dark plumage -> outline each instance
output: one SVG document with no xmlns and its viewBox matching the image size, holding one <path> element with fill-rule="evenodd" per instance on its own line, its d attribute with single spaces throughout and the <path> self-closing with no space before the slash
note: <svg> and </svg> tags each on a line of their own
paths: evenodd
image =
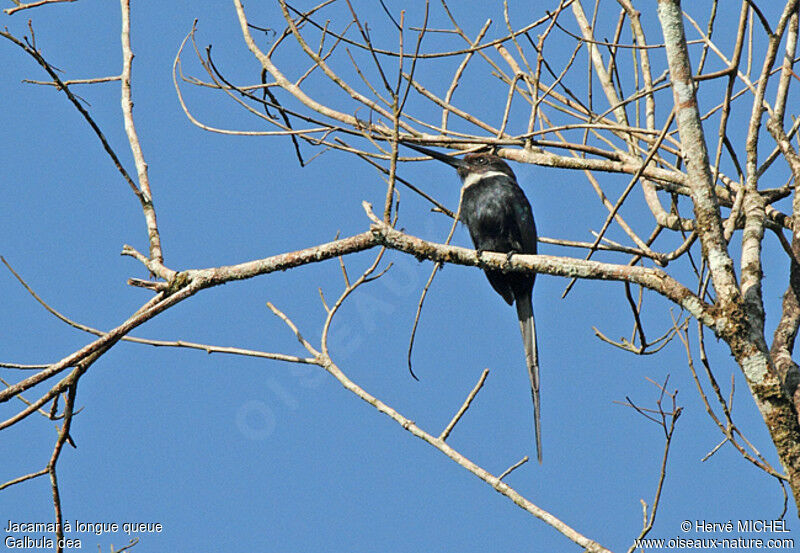
<svg viewBox="0 0 800 553">
<path fill-rule="evenodd" d="M 479 251 L 488 251 L 512 254 L 537 254 L 537 236 L 532 209 L 511 168 L 499 157 L 486 153 L 469 154 L 462 159 L 450 157 L 429 149 L 410 144 L 405 145 L 455 167 L 463 184 L 459 216 L 467 227 L 475 247 Z M 535 274 L 486 270 L 486 275 L 491 285 L 509 305 L 515 304 L 524 344 L 533 401 L 537 456 L 541 463 L 541 436 L 538 356 L 532 302 L 532 291 L 535 279 Z"/>
</svg>

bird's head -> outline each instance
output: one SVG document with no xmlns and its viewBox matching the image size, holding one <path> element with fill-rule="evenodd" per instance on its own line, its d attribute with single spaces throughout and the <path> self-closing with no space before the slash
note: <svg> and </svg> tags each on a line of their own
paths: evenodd
<svg viewBox="0 0 800 553">
<path fill-rule="evenodd" d="M 466 181 L 467 177 L 471 175 L 479 176 L 485 173 L 494 172 L 502 173 L 508 176 L 515 181 L 515 175 L 507 163 L 501 158 L 495 155 L 488 153 L 473 153 L 465 156 L 460 161 L 457 171 L 462 181 Z"/>
<path fill-rule="evenodd" d="M 462 158 L 458 158 L 446 155 L 434 150 L 422 147 L 415 144 L 405 143 L 408 147 L 430 156 L 455 168 L 462 181 L 466 183 L 469 177 L 473 175 L 472 179 L 480 178 L 481 175 L 492 172 L 505 174 L 513 180 L 516 180 L 513 171 L 503 159 L 493 154 L 487 153 L 476 153 L 468 154 Z"/>
</svg>

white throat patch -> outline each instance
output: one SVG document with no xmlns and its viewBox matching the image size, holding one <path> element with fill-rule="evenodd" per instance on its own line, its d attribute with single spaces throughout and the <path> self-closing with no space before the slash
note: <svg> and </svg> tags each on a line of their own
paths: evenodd
<svg viewBox="0 0 800 553">
<path fill-rule="evenodd" d="M 506 173 L 498 171 L 489 171 L 484 173 L 473 173 L 469 174 L 463 182 L 463 187 L 466 188 L 473 185 L 477 183 L 481 180 L 485 178 L 500 176 L 505 176 L 507 177 Z"/>
</svg>

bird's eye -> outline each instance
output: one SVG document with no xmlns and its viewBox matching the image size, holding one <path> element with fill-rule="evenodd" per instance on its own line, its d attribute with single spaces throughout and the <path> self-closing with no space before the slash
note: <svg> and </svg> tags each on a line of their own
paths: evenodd
<svg viewBox="0 0 800 553">
<path fill-rule="evenodd" d="M 483 157 L 479 157 L 478 160 L 477 160 L 480 165 L 486 165 L 487 161 L 487 158 Z"/>
</svg>

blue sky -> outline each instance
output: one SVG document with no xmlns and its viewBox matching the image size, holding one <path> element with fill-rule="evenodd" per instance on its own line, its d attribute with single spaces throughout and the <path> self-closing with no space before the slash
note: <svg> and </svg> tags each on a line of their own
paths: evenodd
<svg viewBox="0 0 800 553">
<path fill-rule="evenodd" d="M 578 550 L 573 544 L 351 394 L 322 370 L 269 361 L 121 343 L 90 369 L 80 382 L 72 434 L 79 448 L 64 451 L 58 469 L 65 519 L 87 521 L 162 523 L 163 532 L 144 535 L 134 551 L 429 551 Z M 596 340 L 592 325 L 614 338 L 631 333 L 622 285 L 581 281 L 563 301 L 564 279 L 539 276 L 534 297 L 542 370 L 544 464 L 528 463 L 507 478 L 518 491 L 577 530 L 615 551 L 626 550 L 641 528 L 641 500 L 652 503 L 663 449 L 662 429 L 619 403 L 627 398 L 651 407 L 659 394 L 648 378 L 677 389 L 683 413 L 678 421 L 661 505 L 651 537 L 703 536 L 680 531 L 680 522 L 777 518 L 784 500 L 776 481 L 750 465 L 729 445 L 703 463 L 699 461 L 723 438 L 704 411 L 677 340 L 656 356 L 635 357 Z M 167 266 L 179 269 L 231 264 L 307 247 L 367 229 L 361 200 L 382 206 L 385 189 L 378 173 L 354 157 L 331 151 L 301 169 L 288 139 L 220 136 L 193 127 L 181 110 L 172 85 L 171 66 L 179 44 L 197 17 L 199 46 L 212 45 L 216 63 L 238 82 L 258 82 L 259 66 L 244 46 L 232 2 L 133 3 L 134 115 L 150 174 Z M 36 63 L 7 41 L 0 42 L 0 130 L 2 134 L 0 252 L 44 300 L 72 319 L 97 328 L 114 328 L 149 298 L 150 292 L 125 285 L 128 278 L 148 278 L 140 263 L 118 254 L 125 243 L 146 251 L 146 233 L 140 207 L 77 111 L 53 88 L 21 84 L 21 79 L 46 79 Z M 393 269 L 346 304 L 333 327 L 334 359 L 353 380 L 430 432 L 439 434 L 487 366 L 491 371 L 484 388 L 448 443 L 495 475 L 533 451 L 532 413 L 516 317 L 474 268 L 447 266 L 434 282 L 423 312 L 413 357 L 420 383 L 406 373 L 406 348 L 418 298 L 432 265 L 390 250 Z M 226 345 L 293 354 L 303 353 L 293 335 L 265 306 L 270 301 L 290 316 L 307 337 L 317 342 L 324 315 L 317 288 L 334 298 L 343 286 L 338 264 L 331 261 L 205 291 L 135 330 L 135 336 Z M 38 46 L 67 79 L 112 75 L 121 71 L 118 4 L 83 0 L 4 16 L 1 25 L 20 37 L 32 17 Z M 61 358 L 92 340 L 46 313 L 8 272 L 0 272 L 0 349 L 3 361 L 44 364 Z M 515 164 L 518 180 L 532 203 L 540 235 L 587 241 L 605 215 L 582 174 Z M 0 481 L 44 467 L 55 439 L 54 423 L 37 416 L 0 433 Z M 726 395 L 735 376 L 734 414 L 738 425 L 774 466 L 780 464 L 741 374 L 725 348 L 707 338 L 717 376 Z M 75 88 L 130 172 L 134 170 L 120 112 L 118 82 Z M 50 521 L 53 516 L 49 480 L 39 478 L 0 492 L 0 521 Z M 206 123 L 232 128 L 263 130 L 264 126 L 220 95 L 184 86 L 188 102 Z M 443 242 L 451 222 L 403 189 L 400 226 L 415 235 Z M 432 163 L 402 165 L 400 172 L 454 210 L 458 200 L 458 180 L 449 168 Z M 772 309 L 769 330 L 774 326 L 787 265 L 773 236 L 765 239 L 765 301 Z M 488 16 L 496 19 L 490 37 L 503 34 L 502 10 L 483 2 L 464 2 L 457 10 L 474 34 Z M 655 337 L 670 328 L 669 303 L 648 293 L 647 331 Z M 125 546 L 129 538 L 122 532 L 105 536 L 79 535 L 85 547 Z M 490 109 L 495 101 L 465 82 L 458 100 Z M 252 21 L 279 26 L 277 10 L 248 2 Z M 652 223 L 636 216 L 644 204 L 637 189 L 626 212 L 644 229 Z M 375 251 L 346 258 L 352 275 L 370 264 Z M 617 195 L 629 177 L 603 174 L 602 181 Z M 800 539 L 800 523 L 790 501 L 787 535 Z M 381 37 L 381 11 L 365 5 L 363 13 Z M 542 254 L 583 256 L 583 252 L 542 245 Z M 184 71 L 201 77 L 198 65 L 187 56 Z M 468 247 L 468 234 L 460 227 L 453 242 Z M 518 7 L 517 20 L 543 16 L 546 5 L 531 16 Z M 0 411 L 5 419 L 22 404 L 9 402 Z M 436 84 L 436 65 L 420 74 Z M 20 378 L 17 372 L 0 369 L 4 379 Z M 649 28 L 655 33 L 655 14 L 646 13 Z M 286 54 L 285 67 L 302 63 Z M 442 49 L 433 35 L 426 48 Z M 690 282 L 685 266 L 674 273 Z"/>
</svg>

